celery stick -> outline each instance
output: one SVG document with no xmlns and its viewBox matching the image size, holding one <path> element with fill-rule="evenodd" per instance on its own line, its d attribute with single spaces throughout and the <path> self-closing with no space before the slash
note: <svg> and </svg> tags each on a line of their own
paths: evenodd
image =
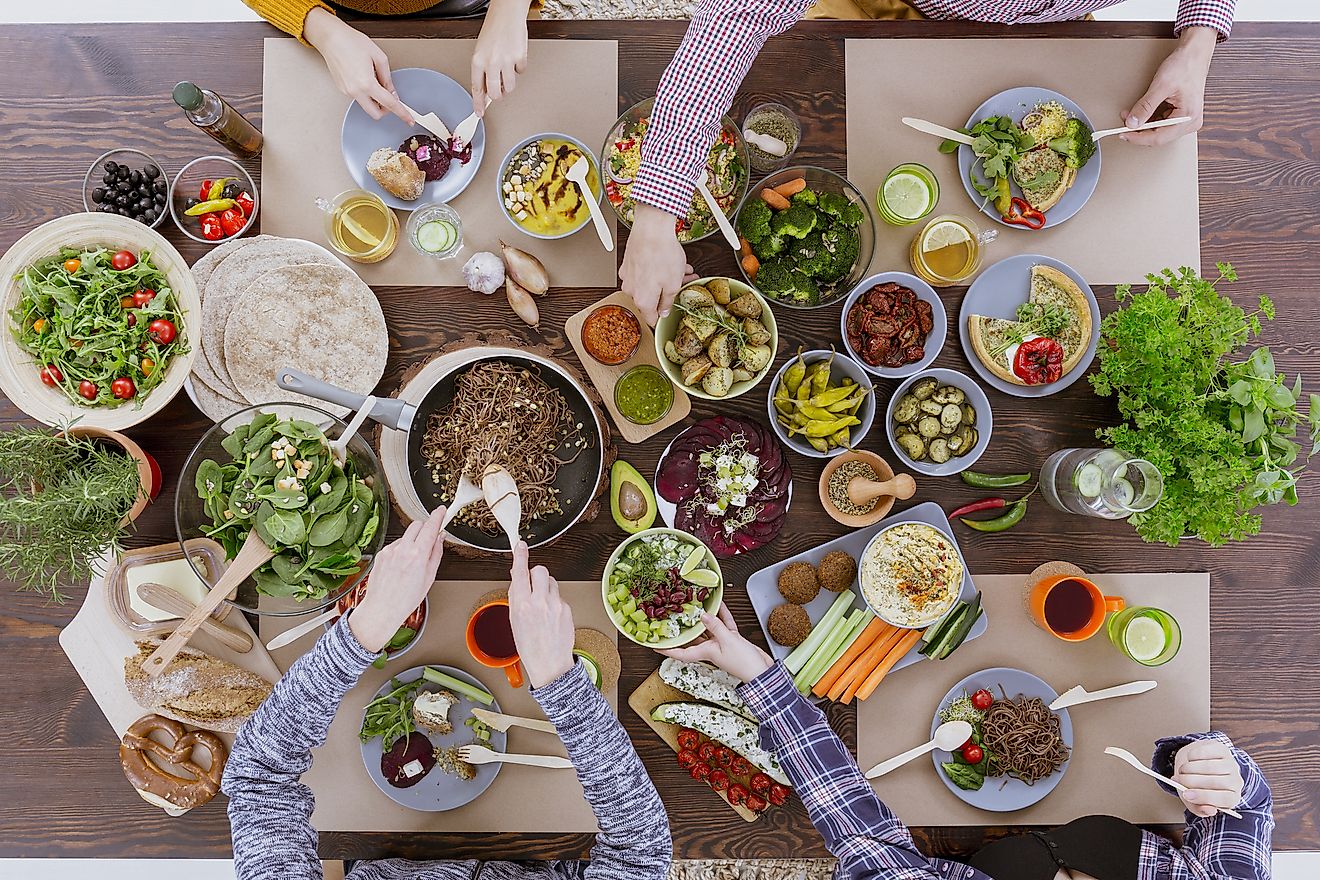
<svg viewBox="0 0 1320 880">
<path fill-rule="evenodd" d="M 858 621 L 867 613 L 861 609 L 856 609 L 838 624 L 803 668 L 795 680 L 799 690 L 804 693 L 818 681 L 828 667 L 824 664 L 835 653 L 835 649 L 854 631 Z"/>
<path fill-rule="evenodd" d="M 856 597 L 850 589 L 839 595 L 822 618 L 816 625 L 806 639 L 785 658 L 784 663 L 787 669 L 794 674 L 798 673 L 832 630 L 834 626 L 848 611 Z"/>
<path fill-rule="evenodd" d="M 874 613 L 867 609 L 854 613 L 859 615 L 852 628 L 821 663 L 814 668 L 812 678 L 808 685 L 809 688 L 814 686 L 834 665 L 843 654 L 857 639 L 863 631 L 875 617 Z"/>
<path fill-rule="evenodd" d="M 453 690 L 487 706 L 493 705 L 494 700 L 493 696 L 484 690 L 473 686 L 441 671 L 428 666 L 423 669 L 423 678 L 430 682 Z"/>
</svg>

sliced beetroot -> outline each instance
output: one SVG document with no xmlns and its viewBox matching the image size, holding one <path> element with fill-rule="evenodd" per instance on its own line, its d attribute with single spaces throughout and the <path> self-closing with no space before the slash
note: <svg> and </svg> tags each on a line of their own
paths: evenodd
<svg viewBox="0 0 1320 880">
<path fill-rule="evenodd" d="M 427 775 L 435 765 L 436 761 L 432 744 L 424 734 L 415 731 L 406 737 L 401 737 L 394 742 L 390 749 L 381 755 L 381 772 L 388 783 L 397 788 L 405 788 L 414 785 Z M 404 776 L 403 768 L 414 760 L 420 762 L 422 769 L 421 773 L 411 777 Z"/>
<path fill-rule="evenodd" d="M 696 459 L 687 457 L 670 455 L 662 464 L 657 479 L 657 487 L 662 497 L 671 503 L 678 504 L 695 494 L 698 469 Z"/>
<path fill-rule="evenodd" d="M 448 145 L 429 134 L 413 134 L 399 146 L 399 152 L 404 153 L 414 160 L 425 175 L 426 181 L 431 182 L 443 178 L 450 168 L 452 158 Z"/>
</svg>

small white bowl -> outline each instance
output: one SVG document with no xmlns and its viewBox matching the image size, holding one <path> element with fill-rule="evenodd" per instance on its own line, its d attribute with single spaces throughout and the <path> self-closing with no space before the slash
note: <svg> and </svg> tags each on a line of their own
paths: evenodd
<svg viewBox="0 0 1320 880">
<path fill-rule="evenodd" d="M 950 532 L 925 522 L 917 521 L 908 521 L 893 524 L 881 529 L 870 540 L 858 558 L 859 576 L 859 589 L 863 603 L 884 622 L 896 627 L 918 629 L 930 626 L 946 614 L 959 601 L 967 571 L 966 562 L 958 543 Z M 953 587 L 948 601 L 936 611 L 932 610 L 927 616 L 918 620 L 907 622 L 889 619 L 881 610 L 871 604 L 861 580 L 866 577 L 866 567 L 862 564 L 876 544 L 885 539 L 885 535 L 894 529 L 904 526 L 922 526 L 933 530 L 947 540 L 954 549 L 963 568 L 963 575 Z"/>
<path fill-rule="evenodd" d="M 905 378 L 928 369 L 939 354 L 945 344 L 947 332 L 947 314 L 937 293 L 931 286 L 916 276 L 901 272 L 884 272 L 867 277 L 856 285 L 846 299 L 841 313 L 840 328 L 844 346 L 849 355 L 867 372 L 882 378 Z M 895 282 L 912 290 L 918 298 L 931 304 L 933 325 L 924 343 L 925 354 L 921 360 L 898 368 L 878 367 L 869 365 L 849 342 L 847 328 L 848 314 L 855 303 L 874 287 L 889 282 Z"/>
<path fill-rule="evenodd" d="M 669 314 L 660 318 L 654 329 L 654 339 L 656 354 L 662 369 L 674 385 L 692 397 L 715 401 L 731 400 L 751 390 L 768 374 L 777 356 L 779 339 L 776 320 L 767 300 L 753 287 L 737 279 L 724 277 L 733 293 L 739 296 L 749 293 L 757 297 L 762 303 L 762 312 L 759 319 L 772 336 L 767 343 L 772 351 L 772 358 L 752 379 L 734 382 L 725 396 L 717 397 L 709 394 L 702 389 L 699 382 L 692 386 L 685 385 L 682 380 L 681 367 L 669 359 L 664 352 L 664 343 L 675 338 L 683 313 L 676 308 L 672 309 Z M 712 276 L 699 279 L 685 284 L 684 288 L 707 284 L 720 276 Z"/>
<path fill-rule="evenodd" d="M 243 236 L 253 230 L 260 208 L 260 192 L 248 170 L 236 161 L 224 156 L 203 156 L 189 162 L 176 174 L 171 184 L 168 200 L 170 213 L 179 229 L 192 240 L 211 246 Z M 185 203 L 189 197 L 195 197 L 203 180 L 215 180 L 223 177 L 236 178 L 244 187 L 253 200 L 253 208 L 244 225 L 238 232 L 215 240 L 208 240 L 202 236 L 200 218 L 187 216 L 185 212 Z"/>
<path fill-rule="evenodd" d="M 872 381 L 860 364 L 843 353 L 836 353 L 830 369 L 831 384 L 837 384 L 846 376 L 858 384 L 871 389 L 856 414 L 861 423 L 850 428 L 850 443 L 853 448 L 858 448 L 872 427 L 876 412 L 875 390 Z M 829 452 L 820 452 L 798 436 L 789 436 L 788 431 L 778 422 L 779 413 L 775 406 L 774 395 L 784 374 L 797 360 L 797 355 L 793 355 L 778 371 L 770 384 L 767 399 L 767 410 L 772 428 L 782 443 L 794 451 L 806 456 L 820 458 L 831 458 L 845 451 L 846 447 L 836 447 Z M 814 350 L 802 353 L 802 358 L 809 368 L 814 363 L 830 358 L 831 352 L 827 350 Z"/>
<path fill-rule="evenodd" d="M 930 476 L 944 476 L 955 475 L 969 468 L 982 456 L 989 444 L 993 428 L 992 412 L 987 396 L 977 383 L 965 374 L 953 370 L 936 368 L 911 376 L 901 384 L 891 397 L 885 412 L 885 426 L 887 438 L 896 455 L 896 465 L 906 465 L 916 472 Z M 964 391 L 968 401 L 976 411 L 975 427 L 978 434 L 978 441 L 971 451 L 965 455 L 953 457 L 940 465 L 929 461 L 914 461 L 905 454 L 897 442 L 894 430 L 894 410 L 898 402 L 917 381 L 927 378 L 934 378 L 942 384 L 952 385 Z"/>
</svg>

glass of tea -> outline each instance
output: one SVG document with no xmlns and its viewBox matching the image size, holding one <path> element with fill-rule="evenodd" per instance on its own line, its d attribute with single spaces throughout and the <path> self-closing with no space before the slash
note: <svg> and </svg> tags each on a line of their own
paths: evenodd
<svg viewBox="0 0 1320 880">
<path fill-rule="evenodd" d="M 325 234 L 331 246 L 344 257 L 360 263 L 377 263 L 392 254 L 399 240 L 399 223 L 396 214 L 375 194 L 359 189 L 351 189 L 340 193 L 330 200 L 318 198 L 315 203 L 325 216 L 324 221 Z"/>
<path fill-rule="evenodd" d="M 946 214 L 932 218 L 913 239 L 910 251 L 910 260 L 914 273 L 932 286 L 941 287 L 957 285 L 972 276 L 980 266 L 983 248 L 996 238 L 998 233 L 995 229 L 981 230 L 973 220 L 959 215 Z"/>
<path fill-rule="evenodd" d="M 466 633 L 466 642 L 471 656 L 484 666 L 503 669 L 511 687 L 520 688 L 523 682 L 520 660 L 511 627 L 508 599 L 498 599 L 485 604 L 474 611 L 468 622 Z"/>
<path fill-rule="evenodd" d="M 1090 638 L 1100 631 L 1105 623 L 1106 614 L 1120 612 L 1126 605 L 1121 597 L 1106 596 L 1096 584 L 1084 577 L 1068 575 L 1057 575 L 1041 579 L 1031 590 L 1027 597 L 1028 610 L 1034 623 L 1061 640 L 1079 642 Z"/>
</svg>

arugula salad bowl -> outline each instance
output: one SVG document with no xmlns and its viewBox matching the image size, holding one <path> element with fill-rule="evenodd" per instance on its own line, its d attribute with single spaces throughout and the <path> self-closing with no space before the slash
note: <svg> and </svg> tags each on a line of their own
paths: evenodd
<svg viewBox="0 0 1320 880">
<path fill-rule="evenodd" d="M 290 403 L 270 403 L 247 408 L 212 426 L 191 452 L 181 474 L 175 495 L 175 521 L 179 542 L 202 535 L 218 541 L 232 560 L 253 526 L 277 555 L 240 584 L 228 603 L 242 611 L 273 616 L 293 616 L 319 611 L 332 605 L 367 577 L 373 560 L 385 542 L 389 512 L 384 473 L 372 446 L 360 432 L 349 441 L 342 468 L 335 460 L 327 441 L 335 441 L 347 427 L 343 421 L 316 407 Z"/>
<path fill-rule="evenodd" d="M 156 231 L 127 217 L 94 212 L 72 214 L 40 225 L 19 239 L 0 260 L 0 318 L 5 326 L 0 335 L 0 391 L 29 416 L 46 425 L 63 425 L 76 421 L 81 425 L 120 431 L 143 422 L 164 408 L 182 389 L 196 355 L 201 302 L 189 265 L 174 247 Z M 173 328 L 165 345 L 148 340 L 145 332 L 157 318 L 169 316 Z M 134 265 L 124 270 L 113 269 L 111 255 L 124 250 L 134 254 Z M 149 283 L 157 289 L 148 302 L 131 303 L 133 292 Z M 130 378 L 134 392 L 126 398 L 114 395 L 115 380 Z M 97 389 L 90 399 L 80 393 L 81 379 Z M 63 263 L 81 256 L 78 267 L 70 274 Z M 138 345 L 146 345 L 153 350 L 142 354 Z M 55 375 L 46 371 L 55 362 Z"/>
</svg>

